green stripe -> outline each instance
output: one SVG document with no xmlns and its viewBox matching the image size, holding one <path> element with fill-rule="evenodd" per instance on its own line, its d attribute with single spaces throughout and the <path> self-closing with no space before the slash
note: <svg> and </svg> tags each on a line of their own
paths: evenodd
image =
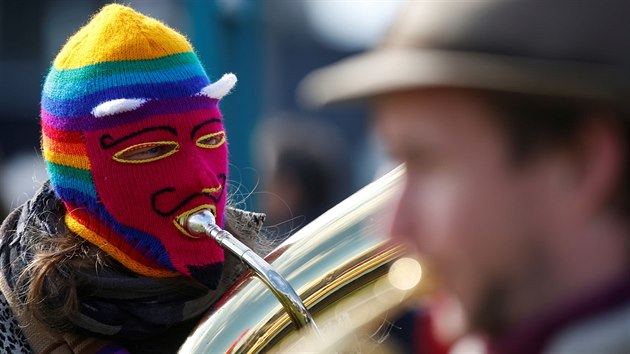
<svg viewBox="0 0 630 354">
<path fill-rule="evenodd" d="M 62 165 L 47 161 L 48 166 L 50 174 L 62 175 L 88 183 L 93 183 L 91 175 L 91 171 L 76 168 Z"/>
<path fill-rule="evenodd" d="M 147 72 L 168 69 L 176 66 L 196 63 L 201 65 L 196 55 L 192 52 L 185 52 L 171 55 L 155 59 L 139 60 L 130 60 L 107 62 L 99 63 L 73 69 L 57 70 L 52 66 L 46 81 L 56 80 L 71 81 L 87 79 L 100 76 L 140 72 Z"/>
</svg>

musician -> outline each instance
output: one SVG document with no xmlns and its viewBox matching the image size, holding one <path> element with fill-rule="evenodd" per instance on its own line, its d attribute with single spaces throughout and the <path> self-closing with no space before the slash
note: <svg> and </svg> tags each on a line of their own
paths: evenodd
<svg viewBox="0 0 630 354">
<path fill-rule="evenodd" d="M 34 198 L 13 212 L 2 225 L 0 247 L 0 353 L 168 353 L 177 351 L 199 319 L 244 269 L 239 261 L 225 254 L 214 240 L 191 235 L 176 222 L 178 218 L 205 209 L 215 214 L 218 224 L 229 229 L 245 243 L 260 252 L 264 251 L 257 240 L 264 216 L 226 207 L 228 160 L 227 144 L 219 102 L 234 86 L 237 77 L 230 73 L 211 83 L 186 38 L 160 22 L 120 5 L 107 5 L 68 40 L 54 61 L 43 86 L 41 106 L 42 146 L 50 177 Z"/>
<path fill-rule="evenodd" d="M 471 343 L 490 353 L 627 353 L 630 343 L 630 63 L 630 3 L 626 1 L 546 1 L 437 1 L 415 2 L 405 10 L 377 49 L 315 72 L 304 81 L 304 91 L 314 104 L 368 98 L 374 106 L 375 126 L 394 157 L 406 164 L 405 187 L 398 201 L 391 233 L 413 247 L 430 261 L 441 280 L 441 291 L 461 306 L 468 336 L 453 347 L 452 351 L 475 352 Z"/>
</svg>

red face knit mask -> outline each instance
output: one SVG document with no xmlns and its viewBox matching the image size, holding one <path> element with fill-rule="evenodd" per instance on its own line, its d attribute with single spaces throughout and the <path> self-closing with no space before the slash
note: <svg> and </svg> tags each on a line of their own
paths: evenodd
<svg viewBox="0 0 630 354">
<path fill-rule="evenodd" d="M 188 42 L 179 34 L 161 23 L 120 5 L 108 5 L 68 41 L 56 59 L 45 83 L 42 98 L 43 149 L 53 187 L 68 209 L 65 220 L 69 229 L 104 250 L 132 271 L 152 277 L 189 276 L 212 288 L 216 287 L 221 274 L 224 256 L 222 249 L 212 239 L 194 237 L 176 223 L 176 219 L 202 209 L 208 209 L 215 213 L 219 226 L 223 224 L 228 166 L 227 143 L 218 102 L 235 85 L 236 77 L 230 74 L 211 84 Z"/>
</svg>

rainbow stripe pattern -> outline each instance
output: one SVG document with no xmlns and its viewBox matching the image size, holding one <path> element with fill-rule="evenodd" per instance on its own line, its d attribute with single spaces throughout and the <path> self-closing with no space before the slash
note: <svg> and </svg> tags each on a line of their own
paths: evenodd
<svg viewBox="0 0 630 354">
<path fill-rule="evenodd" d="M 103 249 L 131 270 L 146 276 L 167 277 L 178 275 L 161 243 L 153 237 L 120 224 L 110 215 L 99 200 L 92 173 L 83 132 L 114 126 L 158 114 L 169 114 L 191 110 L 208 103 L 193 96 L 210 83 L 204 70 L 185 37 L 158 21 L 138 13 L 128 7 L 113 4 L 104 7 L 92 20 L 69 39 L 54 61 L 43 87 L 41 105 L 42 147 L 53 188 L 68 210 L 65 221 L 69 229 Z M 154 98 L 141 110 L 114 117 L 96 118 L 90 112 L 101 103 L 109 100 L 129 97 Z M 180 103 L 184 97 L 186 104 Z M 172 104 L 177 99 L 180 104 Z"/>
</svg>

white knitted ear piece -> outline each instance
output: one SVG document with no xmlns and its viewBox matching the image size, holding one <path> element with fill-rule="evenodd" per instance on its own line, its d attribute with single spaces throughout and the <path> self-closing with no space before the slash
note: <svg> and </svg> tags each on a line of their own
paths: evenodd
<svg viewBox="0 0 630 354">
<path fill-rule="evenodd" d="M 237 77 L 232 73 L 227 73 L 222 76 L 222 78 L 211 84 L 203 88 L 199 93 L 199 95 L 203 95 L 215 99 L 220 99 L 227 95 L 237 82 Z"/>
<path fill-rule="evenodd" d="M 102 103 L 93 108 L 91 112 L 93 116 L 97 117 L 101 117 L 108 116 L 137 109 L 145 103 L 148 99 L 141 99 L 133 98 L 131 99 L 125 98 L 107 101 Z"/>
</svg>

